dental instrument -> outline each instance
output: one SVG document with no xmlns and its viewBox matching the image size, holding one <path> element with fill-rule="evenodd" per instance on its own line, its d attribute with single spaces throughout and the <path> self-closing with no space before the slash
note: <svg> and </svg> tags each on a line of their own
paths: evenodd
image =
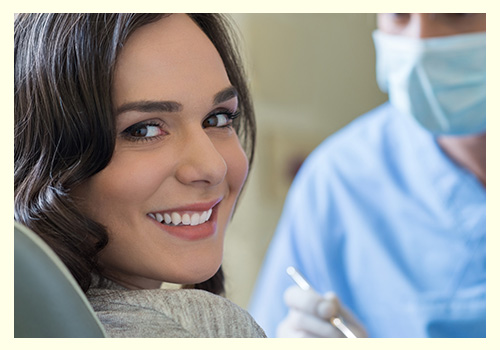
<svg viewBox="0 0 500 350">
<path fill-rule="evenodd" d="M 287 273 L 301 289 L 305 291 L 310 290 L 315 291 L 311 286 L 300 273 L 293 266 L 289 266 L 286 271 Z M 340 331 L 345 337 L 350 338 L 357 338 L 355 334 L 348 328 L 340 317 L 332 317 L 329 322 Z"/>
</svg>

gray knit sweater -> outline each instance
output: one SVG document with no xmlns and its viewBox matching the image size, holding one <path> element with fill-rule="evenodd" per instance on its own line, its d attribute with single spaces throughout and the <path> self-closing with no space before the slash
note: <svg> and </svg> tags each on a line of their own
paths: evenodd
<svg viewBox="0 0 500 350">
<path fill-rule="evenodd" d="M 98 317 L 102 323 L 109 337 L 133 337 L 150 338 L 154 337 L 177 338 L 191 338 L 195 337 L 210 338 L 265 338 L 265 333 L 247 312 L 227 299 L 205 291 L 189 289 L 173 290 L 164 289 L 146 290 L 130 290 L 108 280 L 100 282 L 99 286 L 94 286 L 87 292 L 87 296 Z"/>
</svg>

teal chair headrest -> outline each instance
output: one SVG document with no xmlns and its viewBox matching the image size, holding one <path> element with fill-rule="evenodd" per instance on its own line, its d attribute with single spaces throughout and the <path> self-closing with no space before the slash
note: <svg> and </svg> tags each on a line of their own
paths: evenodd
<svg viewBox="0 0 500 350">
<path fill-rule="evenodd" d="M 15 237 L 14 272 L 15 283 L 14 288 L 15 295 L 14 328 L 14 336 L 25 338 L 74 338 L 94 338 L 106 336 L 103 327 L 81 289 L 67 268 L 47 244 L 37 235 L 19 223 L 15 223 L 14 230 Z"/>
</svg>

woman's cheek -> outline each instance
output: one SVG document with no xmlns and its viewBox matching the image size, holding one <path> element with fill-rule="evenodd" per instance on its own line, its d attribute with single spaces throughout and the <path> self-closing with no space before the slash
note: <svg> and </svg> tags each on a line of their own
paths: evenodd
<svg viewBox="0 0 500 350">
<path fill-rule="evenodd" d="M 228 147 L 228 153 L 226 157 L 225 157 L 228 168 L 228 180 L 230 188 L 232 191 L 239 193 L 245 182 L 247 177 L 249 168 L 248 159 L 238 140 L 230 147 Z"/>
<path fill-rule="evenodd" d="M 137 200 L 143 198 L 148 198 L 152 196 L 166 179 L 170 176 L 171 169 L 165 165 L 173 163 L 166 155 L 162 158 L 154 153 L 130 152 L 133 154 L 117 154 L 110 164 L 97 176 L 101 175 L 101 186 L 102 190 L 117 198 L 121 198 L 131 200 Z"/>
</svg>

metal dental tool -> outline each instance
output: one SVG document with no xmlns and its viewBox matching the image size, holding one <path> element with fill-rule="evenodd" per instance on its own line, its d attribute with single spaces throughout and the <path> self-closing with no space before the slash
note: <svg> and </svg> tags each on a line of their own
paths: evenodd
<svg viewBox="0 0 500 350">
<path fill-rule="evenodd" d="M 309 290 L 314 290 L 311 286 L 304 278 L 293 266 L 289 266 L 286 271 L 287 273 L 301 289 L 306 291 Z M 329 322 L 340 331 L 345 337 L 350 338 L 357 338 L 355 334 L 347 327 L 341 318 L 337 317 L 332 317 Z"/>
</svg>

